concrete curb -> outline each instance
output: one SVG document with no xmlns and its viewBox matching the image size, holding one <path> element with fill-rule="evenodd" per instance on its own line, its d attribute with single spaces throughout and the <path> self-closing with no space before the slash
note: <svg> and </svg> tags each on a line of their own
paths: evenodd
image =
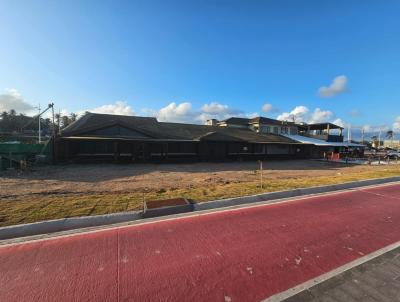
<svg viewBox="0 0 400 302">
<path fill-rule="evenodd" d="M 352 189 L 366 186 L 383 184 L 392 182 L 396 182 L 400 181 L 400 177 L 389 177 L 391 178 L 374 179 L 359 181 L 345 183 L 333 185 L 319 186 L 318 187 L 302 188 L 284 191 L 280 191 L 235 198 L 224 199 L 200 203 L 194 204 L 194 211 L 206 210 L 220 207 L 224 207 L 264 201 L 274 200 L 278 199 L 295 197 L 314 194 L 327 193 L 341 190 Z"/>
<path fill-rule="evenodd" d="M 194 210 L 194 205 L 192 204 L 187 204 L 185 205 L 171 206 L 159 208 L 152 209 L 148 209 L 145 213 L 142 214 L 142 218 L 150 218 L 162 216 L 178 214 L 195 211 Z"/>
<path fill-rule="evenodd" d="M 0 240 L 29 236 L 52 233 L 57 232 L 75 229 L 91 227 L 118 223 L 141 219 L 141 212 L 126 212 L 124 213 L 120 213 L 105 215 L 101 215 L 81 217 L 75 217 L 31 223 L 12 226 L 2 227 L 0 229 Z"/>
<path fill-rule="evenodd" d="M 224 199 L 192 204 L 183 206 L 175 206 L 162 208 L 153 210 L 151 217 L 163 216 L 195 211 L 201 211 L 254 203 L 264 201 L 271 201 L 294 197 L 308 195 L 325 193 L 374 185 L 383 184 L 400 181 L 400 177 L 389 177 L 391 178 L 373 179 L 340 184 L 281 191 L 248 196 L 235 198 Z M 142 211 L 128 212 L 112 214 L 80 217 L 74 217 L 12 226 L 0 227 L 0 240 L 4 240 L 8 239 L 52 233 L 76 229 L 94 227 L 144 219 Z"/>
</svg>

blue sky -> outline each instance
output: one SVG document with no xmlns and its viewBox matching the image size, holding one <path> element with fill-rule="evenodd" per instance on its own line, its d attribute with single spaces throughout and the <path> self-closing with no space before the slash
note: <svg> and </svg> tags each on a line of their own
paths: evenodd
<svg viewBox="0 0 400 302">
<path fill-rule="evenodd" d="M 251 116 L 257 114 L 267 116 L 309 121 L 331 120 L 360 127 L 367 125 L 371 128 L 400 126 L 400 1 L 392 1 L 205 1 L 15 1 L 1 0 L 0 5 L 0 109 L 7 109 L 10 103 L 28 111 L 30 104 L 45 103 L 52 99 L 61 110 L 79 112 L 85 110 L 104 111 L 142 115 L 156 115 L 162 120 L 199 122 L 208 117 L 222 118 L 229 115 Z M 336 84 L 319 94 L 320 87 L 329 87 L 336 77 Z"/>
</svg>

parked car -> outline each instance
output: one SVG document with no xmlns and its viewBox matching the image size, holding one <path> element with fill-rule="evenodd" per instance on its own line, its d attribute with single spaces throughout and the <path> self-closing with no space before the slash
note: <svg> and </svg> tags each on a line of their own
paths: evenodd
<svg viewBox="0 0 400 302">
<path fill-rule="evenodd" d="M 400 159 L 400 152 L 398 151 L 390 151 L 386 154 L 385 158 L 396 159 Z"/>
</svg>

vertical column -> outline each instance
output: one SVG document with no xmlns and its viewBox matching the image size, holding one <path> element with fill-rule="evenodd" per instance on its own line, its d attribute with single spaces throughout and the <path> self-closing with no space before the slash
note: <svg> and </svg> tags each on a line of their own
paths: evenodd
<svg viewBox="0 0 400 302">
<path fill-rule="evenodd" d="M 118 151 L 119 147 L 119 143 L 120 142 L 116 141 L 114 143 L 114 161 L 117 162 L 119 158 L 119 149 Z"/>
</svg>

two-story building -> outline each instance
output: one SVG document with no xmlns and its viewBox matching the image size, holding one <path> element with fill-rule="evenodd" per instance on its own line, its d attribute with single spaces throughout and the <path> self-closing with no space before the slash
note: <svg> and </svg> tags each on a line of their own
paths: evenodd
<svg viewBox="0 0 400 302">
<path fill-rule="evenodd" d="M 246 118 L 232 117 L 222 121 L 213 120 L 213 124 L 218 126 L 225 127 L 248 129 L 261 134 L 271 134 L 284 136 L 300 143 L 312 145 L 314 146 L 311 153 L 311 157 L 321 157 L 327 153 L 342 153 L 349 152 L 349 150 L 360 149 L 361 154 L 363 152 L 364 146 L 359 144 L 355 144 L 351 142 L 344 142 L 343 135 L 343 127 L 328 122 L 324 123 L 298 123 L 273 119 L 259 116 L 254 118 Z"/>
<path fill-rule="evenodd" d="M 249 129 L 262 134 L 274 134 L 278 135 L 283 134 L 298 134 L 298 125 L 292 122 L 278 120 L 259 116 L 259 117 L 250 118 L 246 118 L 232 117 L 222 121 L 210 120 L 206 124 L 213 124 L 223 127 L 227 127 L 236 128 Z"/>
</svg>

